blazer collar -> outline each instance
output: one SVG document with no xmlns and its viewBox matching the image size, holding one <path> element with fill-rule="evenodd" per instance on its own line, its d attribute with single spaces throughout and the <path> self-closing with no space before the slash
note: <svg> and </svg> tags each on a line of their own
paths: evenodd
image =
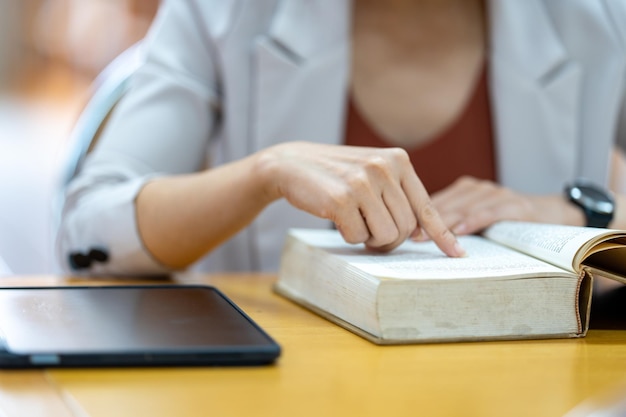
<svg viewBox="0 0 626 417">
<path fill-rule="evenodd" d="M 278 44 L 285 48 L 293 55 L 301 59 L 306 59 L 321 51 L 327 50 L 331 46 L 348 39 L 350 23 L 350 16 L 351 0 L 279 0 L 275 16 L 271 24 L 270 35 Z"/>
<path fill-rule="evenodd" d="M 568 55 L 552 23 L 545 5 L 541 0 L 512 1 L 508 0 L 489 0 L 490 42 L 491 56 L 506 63 L 511 67 L 537 80 L 545 76 L 568 60 Z M 276 42 L 300 59 L 306 59 L 340 41 L 349 39 L 350 20 L 352 0 L 278 0 L 277 11 L 271 24 L 270 35 Z"/>
</svg>

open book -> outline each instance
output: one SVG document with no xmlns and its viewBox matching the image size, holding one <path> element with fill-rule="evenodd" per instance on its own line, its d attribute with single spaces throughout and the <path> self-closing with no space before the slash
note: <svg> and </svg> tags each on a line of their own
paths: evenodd
<svg viewBox="0 0 626 417">
<path fill-rule="evenodd" d="M 292 229 L 287 237 L 275 290 L 280 294 L 378 344 L 414 343 L 473 340 L 582 337 L 587 333 L 593 276 L 600 275 L 626 283 L 626 231 L 517 222 L 501 222 L 491 227 L 481 236 L 465 236 L 458 238 L 469 256 L 462 258 L 448 258 L 431 242 L 406 242 L 390 253 L 373 253 L 362 246 L 346 244 L 335 230 Z"/>
</svg>

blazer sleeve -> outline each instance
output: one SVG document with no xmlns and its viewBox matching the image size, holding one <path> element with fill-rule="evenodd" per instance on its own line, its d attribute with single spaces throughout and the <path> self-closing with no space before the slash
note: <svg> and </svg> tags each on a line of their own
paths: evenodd
<svg viewBox="0 0 626 417">
<path fill-rule="evenodd" d="M 132 78 L 130 89 L 116 107 L 94 150 L 89 155 L 79 173 L 69 184 L 66 190 L 61 222 L 57 237 L 57 254 L 63 267 L 73 273 L 153 275 L 167 273 L 167 269 L 155 261 L 144 247 L 138 232 L 134 202 L 138 193 L 147 181 L 159 176 L 187 173 L 201 169 L 206 158 L 208 145 L 215 128 L 219 99 L 215 53 L 210 26 L 210 8 L 191 1 L 171 0 L 163 4 L 145 40 L 145 60 Z"/>
</svg>

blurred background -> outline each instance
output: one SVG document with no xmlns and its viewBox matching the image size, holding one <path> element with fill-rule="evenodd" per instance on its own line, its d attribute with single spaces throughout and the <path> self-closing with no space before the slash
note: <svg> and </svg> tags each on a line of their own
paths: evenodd
<svg viewBox="0 0 626 417">
<path fill-rule="evenodd" d="M 59 271 L 53 250 L 54 230 L 53 216 L 71 129 L 90 95 L 90 85 L 99 72 L 117 55 L 144 36 L 156 12 L 159 0 L 0 0 L 0 274 L 39 274 Z"/>
</svg>

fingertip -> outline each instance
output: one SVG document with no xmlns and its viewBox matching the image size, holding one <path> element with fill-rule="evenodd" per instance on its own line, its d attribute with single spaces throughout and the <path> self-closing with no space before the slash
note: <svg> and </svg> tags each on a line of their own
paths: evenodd
<svg viewBox="0 0 626 417">
<path fill-rule="evenodd" d="M 465 250 L 457 240 L 454 245 L 453 248 L 454 252 L 453 256 L 461 258 L 461 257 L 465 257 L 467 256 L 467 252 Z"/>
<path fill-rule="evenodd" d="M 440 241 L 436 242 L 438 247 L 447 255 L 451 257 L 457 258 L 466 257 L 467 253 L 463 247 L 460 243 L 456 235 L 448 230 L 444 235 Z"/>
<path fill-rule="evenodd" d="M 455 233 L 454 233 L 449 229 L 445 229 L 443 233 L 439 235 L 439 239 L 433 239 L 439 248 L 448 256 L 458 258 L 464 257 L 468 254 L 460 243 Z"/>
</svg>

